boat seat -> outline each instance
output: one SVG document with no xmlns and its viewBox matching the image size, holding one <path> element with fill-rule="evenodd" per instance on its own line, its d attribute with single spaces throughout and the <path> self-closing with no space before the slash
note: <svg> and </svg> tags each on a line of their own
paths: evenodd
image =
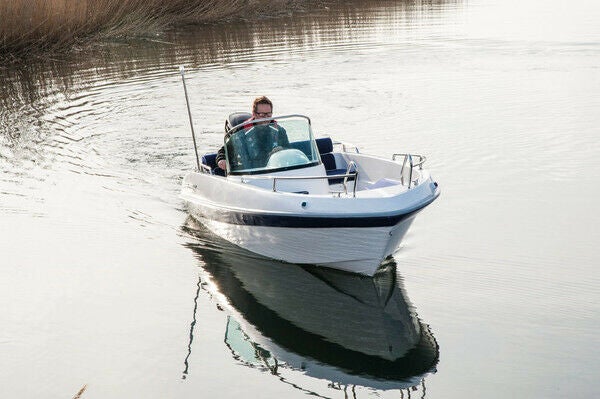
<svg viewBox="0 0 600 399">
<path fill-rule="evenodd" d="M 321 159 L 325 168 L 327 175 L 338 175 L 346 173 L 346 169 L 342 168 L 337 168 L 337 166 L 334 154 L 332 153 L 333 149 L 333 143 L 331 137 L 322 137 L 316 139 L 316 143 L 320 154 Z M 343 178 L 339 178 L 337 179 L 329 179 L 329 184 L 335 184 L 343 182 Z M 352 181 L 352 178 L 347 179 Z"/>
<path fill-rule="evenodd" d="M 245 121 L 251 118 L 252 114 L 245 112 L 236 112 L 229 115 L 225 123 L 225 132 L 228 132 L 233 127 L 240 124 Z"/>
<path fill-rule="evenodd" d="M 331 138 L 329 137 L 323 137 L 315 139 L 320 154 L 332 153 L 333 149 L 333 143 Z"/>
<path fill-rule="evenodd" d="M 326 165 L 323 157 L 324 154 L 330 154 L 333 150 L 333 146 L 331 138 L 327 137 L 317 138 L 316 141 L 317 147 L 323 161 L 326 169 L 335 169 L 335 159 L 332 157 Z M 311 145 L 309 140 L 302 141 L 290 142 L 290 147 L 304 152 L 310 159 L 311 155 Z"/>
<path fill-rule="evenodd" d="M 216 160 L 217 154 L 218 153 L 208 153 L 204 155 L 203 155 L 201 159 L 202 164 L 207 165 L 211 170 L 213 175 L 225 176 L 225 171 L 217 166 Z"/>
</svg>

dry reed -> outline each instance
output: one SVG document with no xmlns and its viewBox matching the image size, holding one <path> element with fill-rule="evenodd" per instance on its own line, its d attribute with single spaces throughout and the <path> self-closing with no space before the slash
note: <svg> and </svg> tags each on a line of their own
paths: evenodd
<svg viewBox="0 0 600 399">
<path fill-rule="evenodd" d="M 73 398 L 74 399 L 80 399 L 82 395 L 85 391 L 87 387 L 87 384 L 85 384 L 77 393 Z"/>
<path fill-rule="evenodd" d="M 17 57 L 59 51 L 81 44 L 100 39 L 137 36 L 155 33 L 175 24 L 209 22 L 242 15 L 263 8 L 272 2 L 281 7 L 290 4 L 291 0 L 77 0 L 0 0 L 0 57 L 5 56 Z"/>
</svg>

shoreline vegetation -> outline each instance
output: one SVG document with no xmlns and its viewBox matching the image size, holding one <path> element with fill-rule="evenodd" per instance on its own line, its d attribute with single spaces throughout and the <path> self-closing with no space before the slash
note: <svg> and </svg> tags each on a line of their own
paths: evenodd
<svg viewBox="0 0 600 399">
<path fill-rule="evenodd" d="M 209 23 L 252 16 L 271 15 L 294 10 L 307 1 L 295 0 L 78 0 L 0 0 L 0 59 L 19 59 L 42 56 L 65 51 L 103 41 L 139 37 L 155 37 L 170 27 L 190 24 Z"/>
</svg>

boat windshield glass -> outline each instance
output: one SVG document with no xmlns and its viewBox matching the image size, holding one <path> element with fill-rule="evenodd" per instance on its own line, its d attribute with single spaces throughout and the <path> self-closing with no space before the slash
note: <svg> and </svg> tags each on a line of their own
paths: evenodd
<svg viewBox="0 0 600 399">
<path fill-rule="evenodd" d="M 281 116 L 270 119 L 260 119 L 243 123 L 231 130 L 225 139 L 225 147 L 229 173 L 234 175 L 239 174 L 254 174 L 293 169 L 317 165 L 320 161 L 316 144 L 312 132 L 309 118 L 298 115 Z"/>
</svg>

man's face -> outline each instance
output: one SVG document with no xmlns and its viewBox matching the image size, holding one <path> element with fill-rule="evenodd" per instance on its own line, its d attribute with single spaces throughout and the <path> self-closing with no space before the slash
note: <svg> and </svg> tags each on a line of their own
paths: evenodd
<svg viewBox="0 0 600 399">
<path fill-rule="evenodd" d="M 264 104 L 260 103 L 262 104 L 257 104 L 256 108 L 253 113 L 254 118 L 256 119 L 260 119 L 267 118 L 271 116 L 272 116 L 272 107 L 268 104 Z M 266 121 L 261 123 L 259 124 L 267 124 L 268 122 Z"/>
</svg>

